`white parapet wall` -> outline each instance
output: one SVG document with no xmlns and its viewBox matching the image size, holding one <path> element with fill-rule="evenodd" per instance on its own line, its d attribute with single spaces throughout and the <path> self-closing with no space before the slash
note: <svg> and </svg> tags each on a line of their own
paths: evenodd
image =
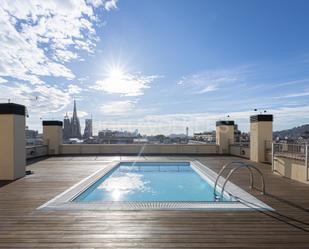
<svg viewBox="0 0 309 249">
<path fill-rule="evenodd" d="M 46 145 L 37 145 L 33 146 L 27 146 L 26 149 L 26 158 L 29 159 L 40 157 L 47 156 L 48 154 L 48 146 Z"/>
<path fill-rule="evenodd" d="M 309 170 L 308 166 L 305 166 L 305 160 L 301 160 L 282 156 L 275 156 L 274 159 L 274 171 L 285 177 L 305 183 L 309 184 L 309 179 L 306 179 L 309 174 Z M 307 175 L 306 173 L 307 170 Z"/>
<path fill-rule="evenodd" d="M 184 144 L 145 144 L 147 145 L 139 144 L 61 144 L 60 147 L 60 154 L 65 155 L 77 154 L 81 155 L 94 154 L 104 154 L 108 155 L 119 154 L 135 155 L 142 154 L 152 155 L 169 154 L 193 154 L 197 155 L 212 154 L 219 154 L 219 146 L 215 144 L 192 145 Z"/>
<path fill-rule="evenodd" d="M 245 147 L 240 145 L 234 144 L 236 145 L 232 144 L 228 147 L 230 147 L 230 155 L 242 157 L 248 159 L 250 159 L 250 147 Z"/>
</svg>

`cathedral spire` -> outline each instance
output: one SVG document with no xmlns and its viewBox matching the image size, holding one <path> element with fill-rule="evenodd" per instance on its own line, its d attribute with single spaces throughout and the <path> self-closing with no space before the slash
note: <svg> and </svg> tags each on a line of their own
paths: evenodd
<svg viewBox="0 0 309 249">
<path fill-rule="evenodd" d="M 76 117 L 77 119 L 77 111 L 76 104 L 76 100 L 74 100 L 74 104 L 73 113 L 73 117 Z"/>
<path fill-rule="evenodd" d="M 74 100 L 73 115 L 71 119 L 71 134 L 72 138 L 81 138 L 81 131 L 80 124 L 77 114 L 76 100 Z"/>
</svg>

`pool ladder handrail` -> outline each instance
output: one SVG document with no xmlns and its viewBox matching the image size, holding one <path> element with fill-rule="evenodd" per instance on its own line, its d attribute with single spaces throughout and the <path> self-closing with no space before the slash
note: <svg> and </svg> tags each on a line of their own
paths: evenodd
<svg viewBox="0 0 309 249">
<path fill-rule="evenodd" d="M 235 172 L 239 169 L 244 167 L 248 169 L 250 173 L 250 188 L 253 188 L 254 186 L 253 173 L 252 169 L 254 169 L 260 176 L 262 185 L 262 189 L 260 190 L 262 194 L 265 194 L 265 182 L 264 177 L 262 173 L 256 166 L 242 162 L 243 161 L 233 161 L 235 162 L 231 162 L 224 165 L 220 171 L 216 179 L 214 187 L 214 199 L 216 200 L 220 200 L 223 196 L 224 190 L 227 183 L 230 178 L 234 172 Z M 219 196 L 219 199 L 216 193 L 216 189 L 218 184 L 219 179 L 222 175 L 222 174 L 228 166 L 233 165 L 233 164 L 237 164 L 240 166 L 231 169 L 225 180 L 223 186 L 222 184 L 221 192 Z"/>
<path fill-rule="evenodd" d="M 245 164 L 244 162 L 240 161 L 235 161 L 227 163 L 224 165 L 223 166 L 219 172 L 217 177 L 215 181 L 214 188 L 214 193 L 213 191 L 215 198 L 216 196 L 216 188 L 219 180 L 222 174 L 227 167 L 234 164 Z M 251 181 L 251 178 L 250 179 Z"/>
</svg>

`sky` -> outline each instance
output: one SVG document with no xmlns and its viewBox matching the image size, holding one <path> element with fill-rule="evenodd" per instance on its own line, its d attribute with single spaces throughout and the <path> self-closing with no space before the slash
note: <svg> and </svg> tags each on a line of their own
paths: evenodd
<svg viewBox="0 0 309 249">
<path fill-rule="evenodd" d="M 309 1 L 305 0 L 211 0 L 51 0 L 47 1 L 31 0 L 0 0 L 0 102 L 9 101 L 26 105 L 29 115 L 26 121 L 30 129 L 42 130 L 41 120 L 62 120 L 66 113 L 71 115 L 75 98 L 82 127 L 86 118 L 93 117 L 94 131 L 105 129 L 139 130 L 143 134 L 159 134 L 184 133 L 188 125 L 190 134 L 214 129 L 215 121 L 227 119 L 234 120 L 242 131 L 249 131 L 249 116 L 265 111 L 274 115 L 274 131 L 309 123 Z"/>
</svg>

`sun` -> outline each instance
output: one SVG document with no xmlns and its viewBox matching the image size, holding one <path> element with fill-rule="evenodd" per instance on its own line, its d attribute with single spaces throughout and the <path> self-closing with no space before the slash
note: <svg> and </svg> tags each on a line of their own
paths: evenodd
<svg viewBox="0 0 309 249">
<path fill-rule="evenodd" d="M 120 80 L 124 78 L 125 78 L 125 72 L 122 68 L 118 67 L 113 67 L 108 70 L 108 78 L 114 80 Z"/>
</svg>

